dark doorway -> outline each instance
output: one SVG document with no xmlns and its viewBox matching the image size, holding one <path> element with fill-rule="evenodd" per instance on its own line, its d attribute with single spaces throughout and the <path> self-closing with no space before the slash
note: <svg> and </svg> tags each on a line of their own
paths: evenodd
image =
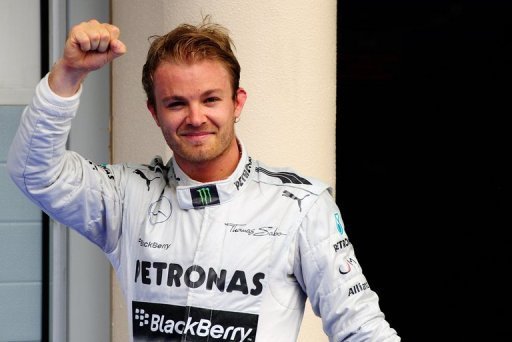
<svg viewBox="0 0 512 342">
<path fill-rule="evenodd" d="M 508 338 L 510 292 L 509 269 L 510 186 L 509 147 L 512 49 L 511 26 L 512 2 L 488 0 L 472 1 L 408 1 L 346 0 L 338 2 L 337 197 L 349 235 L 371 286 L 380 295 L 383 312 L 405 341 L 496 341 Z"/>
</svg>

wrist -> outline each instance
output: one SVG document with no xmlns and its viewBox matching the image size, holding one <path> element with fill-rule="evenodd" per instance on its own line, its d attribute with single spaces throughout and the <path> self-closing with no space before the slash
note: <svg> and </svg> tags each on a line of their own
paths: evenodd
<svg viewBox="0 0 512 342">
<path fill-rule="evenodd" d="M 62 97 L 68 97 L 72 96 L 77 93 L 80 88 L 81 84 L 86 77 L 88 73 L 68 66 L 61 60 L 58 60 L 54 65 L 51 70 L 48 79 L 48 83 L 52 91 L 56 94 Z"/>
</svg>

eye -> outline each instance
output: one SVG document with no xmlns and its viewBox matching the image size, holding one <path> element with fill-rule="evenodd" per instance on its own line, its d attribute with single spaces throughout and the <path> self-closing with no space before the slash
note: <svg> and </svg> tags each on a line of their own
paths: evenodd
<svg viewBox="0 0 512 342">
<path fill-rule="evenodd" d="M 209 97 L 207 98 L 206 98 L 204 102 L 207 104 L 212 104 L 216 102 L 220 101 L 220 98 L 216 97 Z"/>
<path fill-rule="evenodd" d="M 179 109 L 181 108 L 186 104 L 182 101 L 172 101 L 167 104 L 166 107 L 170 109 Z"/>
</svg>

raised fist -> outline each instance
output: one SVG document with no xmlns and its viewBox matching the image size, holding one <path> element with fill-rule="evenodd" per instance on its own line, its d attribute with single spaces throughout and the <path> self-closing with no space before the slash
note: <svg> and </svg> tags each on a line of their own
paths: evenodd
<svg viewBox="0 0 512 342">
<path fill-rule="evenodd" d="M 115 58 L 122 55 L 126 52 L 126 47 L 119 39 L 120 32 L 117 27 L 106 23 L 100 23 L 96 20 L 89 20 L 91 21 L 81 23 L 73 27 L 70 32 L 66 42 L 63 57 L 64 62 L 68 67 L 80 70 L 91 71 L 98 69 L 110 62 Z"/>
<path fill-rule="evenodd" d="M 80 23 L 72 28 L 67 38 L 62 58 L 53 67 L 49 77 L 49 82 L 51 89 L 59 95 L 64 96 L 71 96 L 77 91 L 82 80 L 86 77 L 89 72 L 99 69 L 116 58 L 122 55 L 126 52 L 126 46 L 119 39 L 120 31 L 116 26 L 106 23 L 101 23 L 94 19 L 89 21 Z"/>
</svg>

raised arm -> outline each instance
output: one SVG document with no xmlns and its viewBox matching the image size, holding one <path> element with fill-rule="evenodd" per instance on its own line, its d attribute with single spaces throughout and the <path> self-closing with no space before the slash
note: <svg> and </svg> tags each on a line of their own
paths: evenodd
<svg viewBox="0 0 512 342">
<path fill-rule="evenodd" d="M 94 19 L 89 21 L 80 23 L 72 28 L 67 39 L 62 57 L 56 62 L 51 71 L 49 77 L 49 85 L 53 92 L 62 97 L 68 97 L 74 95 L 89 72 L 99 69 L 116 58 L 122 55 L 126 52 L 126 46 L 119 39 L 120 31 L 116 26 L 106 23 L 100 23 Z"/>
<path fill-rule="evenodd" d="M 120 229 L 121 196 L 118 177 L 113 176 L 115 171 L 101 167 L 73 152 L 66 150 L 66 144 L 72 121 L 78 110 L 80 95 L 80 84 L 89 72 L 100 68 L 125 52 L 127 47 L 118 39 L 120 30 L 109 24 L 101 24 L 94 20 L 74 26 L 68 37 L 62 57 L 53 67 L 51 72 L 42 79 L 37 86 L 32 101 L 24 110 L 18 130 L 13 140 L 8 154 L 7 167 L 9 174 L 14 182 L 25 195 L 53 218 L 78 231 L 106 251 L 112 250 L 116 242 Z"/>
</svg>

